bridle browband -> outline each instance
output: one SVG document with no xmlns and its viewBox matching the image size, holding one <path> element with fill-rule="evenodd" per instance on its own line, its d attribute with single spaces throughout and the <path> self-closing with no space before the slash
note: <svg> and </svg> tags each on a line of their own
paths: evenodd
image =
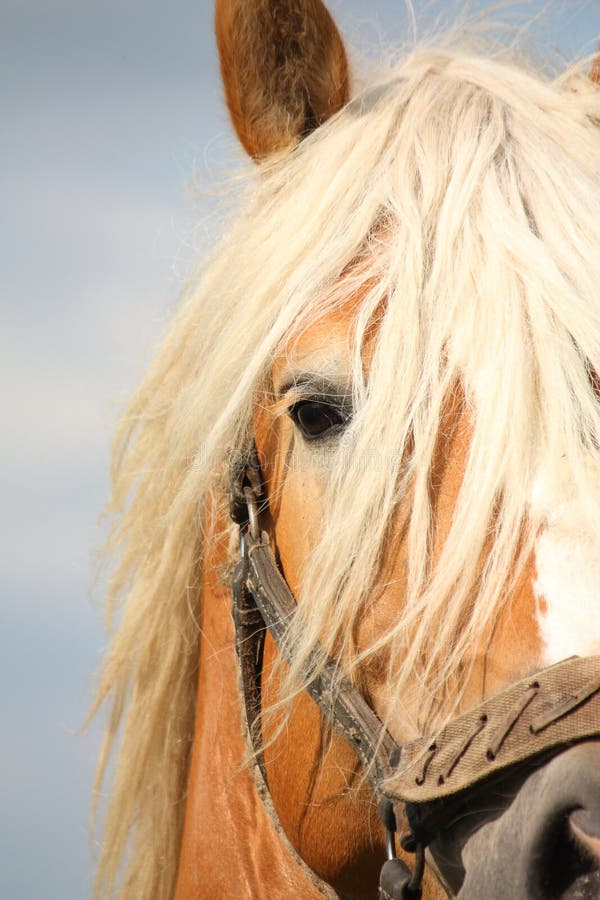
<svg viewBox="0 0 600 900">
<path fill-rule="evenodd" d="M 415 900 L 421 896 L 425 849 L 456 814 L 467 794 L 531 761 L 540 762 L 579 741 L 600 736 L 600 656 L 567 659 L 510 686 L 449 723 L 435 736 L 425 736 L 400 747 L 373 710 L 332 659 L 316 646 L 306 665 L 307 678 L 303 686 L 326 718 L 354 749 L 372 786 L 386 833 L 387 858 L 380 875 L 380 898 L 387 900 Z M 259 528 L 259 515 L 267 507 L 255 449 L 249 456 L 234 458 L 231 481 L 230 514 L 240 528 L 240 558 L 232 577 L 233 615 L 245 718 L 252 749 L 266 784 L 261 748 L 261 683 L 264 640 L 267 628 L 285 660 L 290 664 L 293 651 L 286 639 L 290 622 L 297 613 L 296 602 L 278 566 L 266 533 Z M 409 830 L 400 838 L 403 849 L 416 854 L 413 872 L 396 854 L 397 821 L 405 819 Z M 318 656 L 318 675 L 310 674 Z"/>
</svg>

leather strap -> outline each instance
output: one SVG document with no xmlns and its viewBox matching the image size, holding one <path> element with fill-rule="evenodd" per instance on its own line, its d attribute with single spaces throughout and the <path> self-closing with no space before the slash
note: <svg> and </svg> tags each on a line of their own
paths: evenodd
<svg viewBox="0 0 600 900">
<path fill-rule="evenodd" d="M 291 662 L 292 650 L 286 641 L 288 624 L 296 611 L 296 603 L 276 563 L 265 532 L 255 539 L 249 532 L 244 535 L 244 556 L 236 571 L 233 584 L 235 616 L 242 626 L 238 632 L 237 645 L 244 683 L 249 686 L 245 702 L 250 730 L 255 730 L 260 710 L 260 669 L 256 664 L 262 651 L 261 622 L 263 631 L 266 623 L 286 661 Z M 391 776 L 400 762 L 401 749 L 383 726 L 380 720 L 361 695 L 339 671 L 338 666 L 328 657 L 319 675 L 308 680 L 304 687 L 327 717 L 344 736 L 363 764 L 377 797 L 381 797 L 381 785 L 383 780 Z M 319 661 L 323 656 L 317 648 L 307 662 L 307 672 L 319 653 Z"/>
<path fill-rule="evenodd" d="M 572 657 L 511 685 L 468 712 L 454 719 L 432 739 L 425 736 L 402 747 L 402 765 L 382 786 L 384 793 L 394 800 L 417 804 L 447 798 L 463 792 L 479 783 L 501 774 L 505 770 L 580 741 L 600 736 L 600 656 L 587 657 Z"/>
<path fill-rule="evenodd" d="M 243 557 L 235 568 L 232 580 L 232 613 L 234 622 L 237 652 L 246 725 L 252 749 L 263 778 L 266 784 L 266 774 L 261 746 L 260 722 L 261 702 L 261 678 L 263 663 L 264 642 L 267 628 L 264 619 L 247 587 L 247 560 Z"/>
<path fill-rule="evenodd" d="M 261 682 L 264 642 L 267 626 L 286 660 L 290 662 L 291 652 L 285 640 L 288 624 L 296 610 L 296 603 L 278 568 L 265 533 L 253 536 L 251 522 L 257 518 L 254 511 L 248 518 L 248 528 L 241 540 L 241 558 L 234 571 L 232 582 L 232 610 L 247 732 L 263 784 L 269 790 L 262 751 L 260 719 L 261 707 Z M 413 873 L 402 860 L 395 858 L 394 836 L 396 822 L 393 806 L 388 799 L 382 796 L 380 788 L 382 781 L 393 773 L 400 758 L 401 750 L 364 699 L 340 672 L 330 657 L 317 677 L 307 680 L 305 688 L 329 720 L 351 745 L 364 766 L 379 804 L 380 815 L 386 828 L 388 856 L 380 875 L 379 900 L 420 900 L 424 847 L 419 845 L 418 864 Z"/>
</svg>

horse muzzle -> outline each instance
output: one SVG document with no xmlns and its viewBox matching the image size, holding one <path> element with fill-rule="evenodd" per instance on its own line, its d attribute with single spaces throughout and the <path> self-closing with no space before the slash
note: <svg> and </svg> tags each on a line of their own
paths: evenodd
<svg viewBox="0 0 600 900">
<path fill-rule="evenodd" d="M 455 821 L 435 838 L 428 848 L 443 883 L 457 900 L 596 900 L 600 897 L 600 741 L 594 740 L 577 745 L 565 750 L 535 771 L 505 779 L 469 800 L 456 814 Z"/>
</svg>

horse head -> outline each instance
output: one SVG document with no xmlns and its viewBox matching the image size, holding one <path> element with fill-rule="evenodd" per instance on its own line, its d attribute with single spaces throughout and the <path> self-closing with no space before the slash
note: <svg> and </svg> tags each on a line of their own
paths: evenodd
<svg viewBox="0 0 600 900">
<path fill-rule="evenodd" d="M 510 61 L 447 48 L 416 50 L 368 87 L 353 93 L 344 42 L 321 0 L 216 0 L 216 30 L 226 100 L 239 140 L 258 166 L 239 219 L 228 231 L 134 402 L 121 436 L 115 498 L 126 510 L 118 538 L 126 549 L 113 592 L 134 578 L 127 614 L 107 662 L 101 694 L 114 690 L 114 725 L 133 683 L 103 881 L 113 885 L 128 830 L 137 819 L 136 851 L 125 882 L 136 897 L 285 896 L 374 897 L 385 856 L 405 859 L 382 872 L 382 896 L 486 898 L 594 898 L 600 893 L 600 307 L 598 295 L 600 199 L 600 91 L 583 73 L 550 80 Z M 252 604 L 235 608 L 243 701 L 239 693 L 229 574 L 239 557 L 237 527 L 226 512 L 232 496 L 243 543 L 237 589 Z M 163 861 L 136 869 L 153 821 Z M 340 722 L 338 697 L 355 712 Z M 241 724 L 245 705 L 251 739 L 248 748 Z M 427 862 L 422 889 L 412 871 Z M 261 605 L 277 607 L 266 625 Z M 408 831 L 400 850 L 393 832 Z"/>
</svg>

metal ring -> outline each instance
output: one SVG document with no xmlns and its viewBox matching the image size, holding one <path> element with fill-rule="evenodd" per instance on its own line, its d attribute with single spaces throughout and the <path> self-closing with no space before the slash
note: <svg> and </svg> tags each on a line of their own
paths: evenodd
<svg viewBox="0 0 600 900">
<path fill-rule="evenodd" d="M 386 829 L 385 839 L 387 859 L 392 860 L 397 858 L 395 842 L 395 832 L 387 828 Z"/>
<path fill-rule="evenodd" d="M 256 541 L 259 540 L 260 534 L 259 527 L 257 501 L 256 495 L 253 489 L 248 486 L 244 486 L 244 496 L 246 501 L 248 513 L 249 531 L 251 538 Z"/>
</svg>

